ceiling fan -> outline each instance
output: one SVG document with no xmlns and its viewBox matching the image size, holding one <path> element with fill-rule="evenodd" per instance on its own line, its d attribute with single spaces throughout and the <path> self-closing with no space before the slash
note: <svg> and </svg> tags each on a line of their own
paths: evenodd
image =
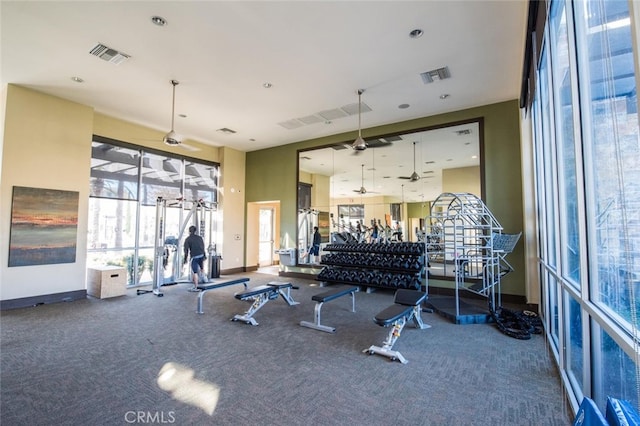
<svg viewBox="0 0 640 426">
<path fill-rule="evenodd" d="M 362 103 L 361 100 L 361 96 L 365 89 L 360 89 L 357 91 L 358 95 L 358 136 L 351 146 L 356 153 L 366 150 L 368 145 L 362 137 L 361 132 L 361 107 Z"/>
<path fill-rule="evenodd" d="M 171 124 L 171 130 L 164 136 L 163 141 L 166 144 L 172 146 L 180 145 L 182 142 L 181 138 L 174 130 L 175 106 L 175 92 L 176 86 L 180 83 L 176 80 L 170 80 L 173 87 L 172 107 Z"/>
<path fill-rule="evenodd" d="M 172 87 L 172 105 L 171 124 L 171 128 L 169 132 L 163 137 L 163 142 L 170 146 L 180 146 L 189 150 L 194 151 L 198 151 L 198 148 L 183 144 L 181 136 L 175 132 L 174 128 L 175 108 L 175 93 L 176 87 L 180 82 L 176 80 L 171 80 Z"/>
<path fill-rule="evenodd" d="M 400 176 L 399 179 L 405 179 L 411 181 L 409 182 L 414 182 L 419 181 L 420 177 L 415 170 L 416 169 L 415 164 L 416 159 L 415 150 L 416 142 L 413 142 L 413 162 L 414 166 L 413 173 L 409 176 L 408 177 Z"/>
<path fill-rule="evenodd" d="M 367 192 L 367 191 L 364 186 L 364 164 L 361 165 L 362 171 L 362 181 L 360 189 L 353 190 L 353 191 L 361 194 L 362 195 L 366 194 Z"/>
</svg>

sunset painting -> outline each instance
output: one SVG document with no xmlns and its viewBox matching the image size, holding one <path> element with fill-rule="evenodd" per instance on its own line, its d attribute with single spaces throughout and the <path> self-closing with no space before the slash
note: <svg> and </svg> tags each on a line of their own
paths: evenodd
<svg viewBox="0 0 640 426">
<path fill-rule="evenodd" d="M 79 192 L 13 186 L 13 192 L 10 243 L 8 267 L 66 263 L 74 263 L 76 259 L 76 250 Z"/>
</svg>

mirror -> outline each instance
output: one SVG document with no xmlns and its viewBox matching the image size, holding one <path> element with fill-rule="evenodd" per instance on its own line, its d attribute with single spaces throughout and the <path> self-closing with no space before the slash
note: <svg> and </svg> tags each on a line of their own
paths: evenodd
<svg viewBox="0 0 640 426">
<path fill-rule="evenodd" d="M 356 151 L 351 148 L 352 141 L 298 152 L 298 264 L 319 264 L 322 253 L 314 255 L 312 250 L 314 227 L 318 226 L 321 237 L 321 247 L 329 243 L 354 242 L 367 242 L 424 241 L 424 218 L 429 215 L 430 203 L 444 192 L 469 192 L 482 198 L 482 126 L 481 119 L 442 127 L 422 129 L 410 132 L 365 139 L 369 147 L 363 151 Z"/>
</svg>

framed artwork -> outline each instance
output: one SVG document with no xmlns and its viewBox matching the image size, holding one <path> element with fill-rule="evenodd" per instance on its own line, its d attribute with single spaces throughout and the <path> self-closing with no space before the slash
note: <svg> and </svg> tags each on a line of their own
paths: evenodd
<svg viewBox="0 0 640 426">
<path fill-rule="evenodd" d="M 14 186 L 12 198 L 11 223 L 8 267 L 66 263 L 74 263 L 76 259 L 76 250 L 79 192 Z"/>
</svg>

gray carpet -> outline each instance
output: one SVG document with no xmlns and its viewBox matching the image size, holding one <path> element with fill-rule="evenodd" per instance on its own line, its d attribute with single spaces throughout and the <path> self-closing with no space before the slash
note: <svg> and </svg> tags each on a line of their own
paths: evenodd
<svg viewBox="0 0 640 426">
<path fill-rule="evenodd" d="M 551 361 L 542 335 L 525 342 L 503 335 L 491 324 L 456 325 L 434 313 L 422 313 L 422 319 L 432 327 L 421 331 L 408 324 L 394 347 L 410 362 L 404 365 L 378 355 L 367 355 L 361 351 L 373 344 L 381 346 L 389 330 L 373 323 L 373 316 L 393 302 L 393 292 L 356 293 L 356 313 L 352 313 L 348 295 L 322 306 L 322 323 L 338 328 L 334 335 L 298 326 L 301 320 L 313 321 L 314 304 L 310 297 L 320 291 L 316 282 L 248 272 L 251 287 L 271 281 L 289 281 L 301 287 L 291 293 L 299 305 L 289 306 L 281 299 L 268 302 L 255 316 L 260 325 L 256 327 L 229 320 L 236 314 L 243 313 L 249 305 L 232 297 L 242 286 L 225 287 L 205 294 L 203 315 L 196 314 L 197 294 L 188 292 L 185 285 L 163 287 L 164 298 L 149 294 L 137 296 L 133 289 L 125 296 L 105 300 L 92 299 L 1 312 L 0 424 L 5 425 L 114 425 L 138 423 L 165 423 L 183 425 L 566 425 L 571 423 L 563 398 L 557 370 Z"/>
</svg>

